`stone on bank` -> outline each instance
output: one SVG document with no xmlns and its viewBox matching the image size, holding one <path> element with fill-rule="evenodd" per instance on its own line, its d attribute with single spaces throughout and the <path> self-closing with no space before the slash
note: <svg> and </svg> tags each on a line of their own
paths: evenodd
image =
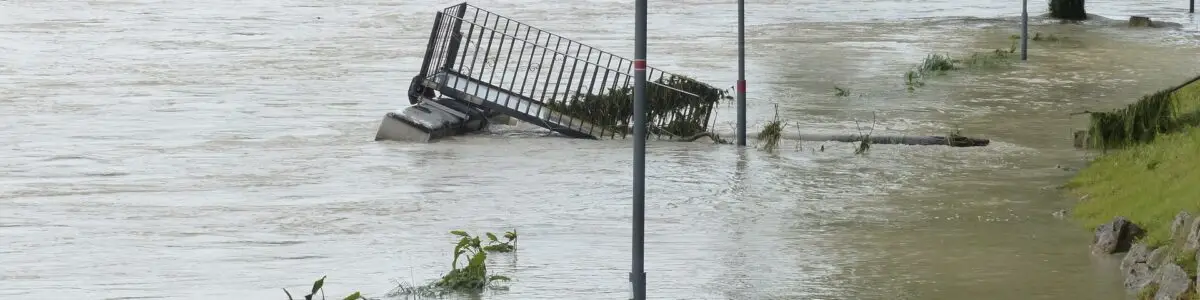
<svg viewBox="0 0 1200 300">
<path fill-rule="evenodd" d="M 1146 233 L 1138 225 L 1123 217 L 1118 217 L 1096 228 L 1092 252 L 1098 254 L 1109 254 L 1127 251 L 1120 264 L 1120 268 L 1124 276 L 1124 285 L 1127 290 L 1140 296 L 1139 299 L 1171 300 L 1190 300 L 1200 294 L 1200 278 L 1196 278 L 1196 270 L 1200 268 L 1200 254 L 1195 246 L 1200 238 L 1200 217 L 1192 217 L 1188 212 L 1179 212 L 1169 227 L 1171 239 L 1164 246 L 1152 249 L 1145 243 L 1136 241 Z"/>
<path fill-rule="evenodd" d="M 1095 236 L 1093 240 L 1092 252 L 1098 254 L 1110 254 L 1124 252 L 1128 251 L 1135 240 L 1143 236 L 1145 232 L 1142 228 L 1125 218 L 1117 216 L 1113 221 L 1103 224 L 1095 229 Z"/>
</svg>

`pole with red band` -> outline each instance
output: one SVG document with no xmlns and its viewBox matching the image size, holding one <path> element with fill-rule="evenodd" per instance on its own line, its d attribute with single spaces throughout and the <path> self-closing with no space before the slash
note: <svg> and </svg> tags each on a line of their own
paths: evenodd
<svg viewBox="0 0 1200 300">
<path fill-rule="evenodd" d="M 635 0 L 635 28 L 634 85 L 633 121 L 634 125 L 633 170 L 633 190 L 632 269 L 629 275 L 632 291 L 631 299 L 638 300 L 646 300 L 646 275 L 644 271 L 645 169 L 645 146 L 647 138 L 646 109 L 647 96 L 645 91 L 646 83 L 646 42 L 647 0 Z"/>
<path fill-rule="evenodd" d="M 746 138 L 747 115 L 745 69 L 745 61 L 744 32 L 745 17 L 744 0 L 738 0 L 738 63 L 737 100 L 737 131 L 736 144 L 739 146 L 746 146 Z"/>
</svg>

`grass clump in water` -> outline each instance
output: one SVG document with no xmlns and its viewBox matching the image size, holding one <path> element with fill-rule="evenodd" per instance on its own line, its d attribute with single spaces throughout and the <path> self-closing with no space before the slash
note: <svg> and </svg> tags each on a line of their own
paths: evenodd
<svg viewBox="0 0 1200 300">
<path fill-rule="evenodd" d="M 834 92 L 835 96 L 840 97 L 846 97 L 850 95 L 851 93 L 849 89 L 842 88 L 837 86 L 834 87 Z"/>
<path fill-rule="evenodd" d="M 450 271 L 438 280 L 426 286 L 415 286 L 399 285 L 389 296 L 412 295 L 429 297 L 438 296 L 450 293 L 465 293 L 474 294 L 479 293 L 489 288 L 502 289 L 505 287 L 494 285 L 495 282 L 510 281 L 508 277 L 489 273 L 486 264 L 489 252 L 497 252 L 502 253 L 515 251 L 517 235 L 516 230 L 504 233 L 505 241 L 501 242 L 494 233 L 485 233 L 489 244 L 483 244 L 483 239 L 478 236 L 473 236 L 463 231 L 457 230 L 449 232 L 460 238 L 454 249 L 454 256 Z"/>
<path fill-rule="evenodd" d="M 674 75 L 667 75 L 652 82 L 648 82 L 645 87 L 647 98 L 646 113 L 649 132 L 657 135 L 682 136 L 696 135 L 706 129 L 709 114 L 719 101 L 732 99 L 727 90 L 719 89 L 686 76 Z M 549 110 L 605 128 L 605 133 L 624 136 L 630 133 L 630 124 L 632 123 L 634 90 L 632 86 L 612 87 L 594 94 L 587 92 L 578 92 L 563 101 L 550 100 L 545 104 Z"/>
<path fill-rule="evenodd" d="M 948 72 L 965 69 L 981 69 L 998 67 L 1011 65 L 1016 49 L 1015 40 L 1008 50 L 998 49 L 988 52 L 976 52 L 969 55 L 965 58 L 954 58 L 947 54 L 930 54 L 925 57 L 921 64 L 905 73 L 905 84 L 910 92 L 925 85 L 924 79 L 928 77 L 947 74 Z"/>
<path fill-rule="evenodd" d="M 778 118 L 778 104 L 775 104 L 775 118 L 764 126 L 764 128 L 757 136 L 758 140 L 763 143 L 762 149 L 763 149 L 769 152 L 773 152 L 777 149 L 782 136 L 782 130 L 784 126 L 783 122 Z"/>
</svg>

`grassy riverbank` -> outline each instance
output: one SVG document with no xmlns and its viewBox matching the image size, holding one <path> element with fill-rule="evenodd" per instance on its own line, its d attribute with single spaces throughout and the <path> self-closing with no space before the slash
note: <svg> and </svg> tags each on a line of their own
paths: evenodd
<svg viewBox="0 0 1200 300">
<path fill-rule="evenodd" d="M 1158 95 L 1151 95 L 1132 105 L 1116 117 L 1129 128 L 1107 136 L 1119 136 L 1118 140 L 1100 141 L 1106 145 L 1120 145 L 1118 149 L 1111 149 L 1074 177 L 1068 185 L 1075 194 L 1082 198 L 1072 213 L 1073 217 L 1092 229 L 1116 216 L 1124 216 L 1146 229 L 1148 233 L 1143 242 L 1153 246 L 1163 245 L 1168 241 L 1169 227 L 1175 215 L 1182 211 L 1200 214 L 1200 125 L 1200 81 L 1193 80 L 1173 91 L 1166 90 Z M 1168 95 L 1169 113 L 1145 112 L 1140 108 L 1156 106 L 1148 103 L 1163 100 Z M 1159 127 L 1149 134 L 1133 132 Z"/>
</svg>

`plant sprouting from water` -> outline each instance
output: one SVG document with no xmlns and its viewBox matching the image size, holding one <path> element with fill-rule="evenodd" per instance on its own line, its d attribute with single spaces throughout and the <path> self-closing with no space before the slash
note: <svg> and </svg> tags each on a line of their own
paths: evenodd
<svg viewBox="0 0 1200 300">
<path fill-rule="evenodd" d="M 947 54 L 930 54 L 925 57 L 921 64 L 914 69 L 907 71 L 904 76 L 907 89 L 911 92 L 920 87 L 925 85 L 924 79 L 928 77 L 939 75 L 944 75 L 949 72 L 964 69 L 979 69 L 1010 65 L 1014 56 L 1013 54 L 1016 50 L 1015 41 L 1008 50 L 998 49 L 988 52 L 975 52 L 965 58 L 954 58 Z"/>
<path fill-rule="evenodd" d="M 867 133 L 862 134 L 862 128 L 859 124 L 857 120 L 855 120 L 856 127 L 859 131 L 861 140 L 855 151 L 855 155 L 861 155 L 866 153 L 870 149 L 870 145 L 871 135 L 877 123 L 876 122 L 877 120 L 876 115 L 873 111 L 872 116 L 872 124 Z"/>
<path fill-rule="evenodd" d="M 410 286 L 402 284 L 392 291 L 391 296 L 407 295 L 428 296 L 437 296 L 449 293 L 479 293 L 488 288 L 499 289 L 505 288 L 493 284 L 500 281 L 510 281 L 509 277 L 489 273 L 486 264 L 489 253 L 506 253 L 515 251 L 516 247 L 517 233 L 515 229 L 504 234 L 505 241 L 501 241 L 496 235 L 490 232 L 484 233 L 489 243 L 485 245 L 482 238 L 478 236 L 473 236 L 464 231 L 458 230 L 449 232 L 459 238 L 453 251 L 454 255 L 451 265 L 451 270 L 436 281 L 425 286 Z"/>
<path fill-rule="evenodd" d="M 836 86 L 834 86 L 834 92 L 835 96 L 842 97 L 846 97 L 850 95 L 850 90 Z"/>
<path fill-rule="evenodd" d="M 775 104 L 775 116 L 773 120 L 767 123 L 763 130 L 759 133 L 757 137 L 763 144 L 763 149 L 769 152 L 774 152 L 777 148 L 782 135 L 782 129 L 784 126 L 783 122 L 779 119 L 778 112 L 778 104 Z"/>
<path fill-rule="evenodd" d="M 516 246 L 517 233 L 515 229 L 513 231 L 509 231 L 503 234 L 505 241 L 501 242 L 496 235 L 490 232 L 485 233 L 489 240 L 489 245 L 483 247 L 483 250 L 490 252 L 506 253 L 514 251 Z"/>
<path fill-rule="evenodd" d="M 313 300 L 318 291 L 320 291 L 322 295 L 321 299 L 325 299 L 324 294 L 323 286 L 326 276 L 324 276 L 314 282 L 309 294 L 304 296 L 304 300 Z M 356 292 L 343 298 L 343 300 L 366 300 L 367 298 L 361 296 L 360 292 Z M 287 289 L 283 289 L 289 300 L 294 300 L 291 294 Z"/>
</svg>

